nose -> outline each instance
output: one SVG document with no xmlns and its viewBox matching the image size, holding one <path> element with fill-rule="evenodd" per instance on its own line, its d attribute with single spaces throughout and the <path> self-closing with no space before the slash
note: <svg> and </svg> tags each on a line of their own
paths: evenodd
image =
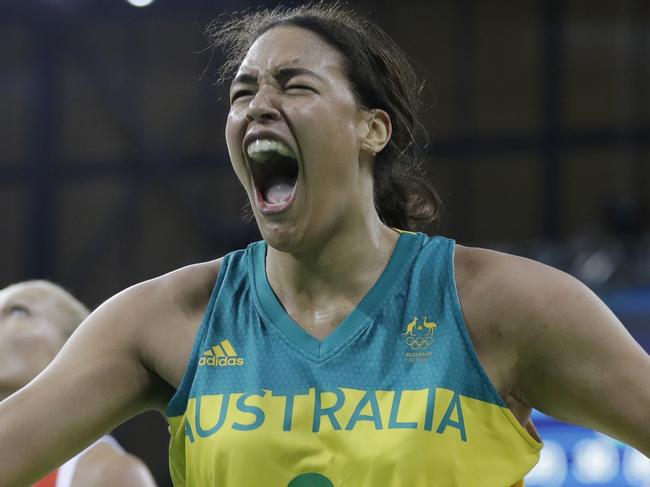
<svg viewBox="0 0 650 487">
<path fill-rule="evenodd" d="M 280 117 L 280 113 L 275 105 L 273 95 L 268 87 L 261 87 L 256 93 L 248 107 L 246 117 L 249 122 L 260 122 L 278 120 Z"/>
</svg>

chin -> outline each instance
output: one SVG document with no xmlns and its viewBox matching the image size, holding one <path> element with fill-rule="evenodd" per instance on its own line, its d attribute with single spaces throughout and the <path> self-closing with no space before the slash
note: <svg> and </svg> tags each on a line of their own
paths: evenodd
<svg viewBox="0 0 650 487">
<path fill-rule="evenodd" d="M 286 228 L 285 225 L 267 224 L 259 227 L 262 238 L 266 241 L 268 245 L 279 251 L 291 253 L 299 249 L 300 239 L 293 228 Z"/>
<path fill-rule="evenodd" d="M 256 214 L 255 216 L 257 225 L 261 235 L 268 245 L 278 251 L 292 253 L 299 251 L 303 236 L 301 231 L 296 226 L 295 222 L 285 221 L 269 221 L 269 219 Z"/>
</svg>

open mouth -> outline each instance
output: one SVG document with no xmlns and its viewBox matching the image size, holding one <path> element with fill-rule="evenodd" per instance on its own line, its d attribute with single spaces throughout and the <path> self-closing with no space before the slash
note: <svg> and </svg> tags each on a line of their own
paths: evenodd
<svg viewBox="0 0 650 487">
<path fill-rule="evenodd" d="M 246 150 L 249 159 L 254 183 L 258 198 L 258 204 L 263 211 L 275 213 L 285 210 L 291 203 L 295 194 L 299 169 L 297 158 L 292 149 L 280 141 L 268 139 L 258 139 L 249 145 Z"/>
</svg>

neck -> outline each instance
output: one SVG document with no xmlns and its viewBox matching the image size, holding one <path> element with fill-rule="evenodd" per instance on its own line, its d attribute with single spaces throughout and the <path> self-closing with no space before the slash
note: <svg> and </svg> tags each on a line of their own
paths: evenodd
<svg viewBox="0 0 650 487">
<path fill-rule="evenodd" d="M 396 231 L 384 225 L 378 219 L 372 224 L 345 231 L 332 232 L 333 236 L 327 239 L 318 246 L 300 253 L 289 253 L 276 250 L 269 246 L 266 265 L 269 282 L 287 310 L 304 310 L 318 321 L 318 316 L 328 316 L 332 310 L 354 307 L 378 279 L 390 259 L 399 235 Z"/>
</svg>

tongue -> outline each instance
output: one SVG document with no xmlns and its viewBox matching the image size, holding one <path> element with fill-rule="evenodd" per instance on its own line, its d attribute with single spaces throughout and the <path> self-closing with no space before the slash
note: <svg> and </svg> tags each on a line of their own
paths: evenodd
<svg viewBox="0 0 650 487">
<path fill-rule="evenodd" d="M 264 193 L 264 198 L 268 203 L 275 204 L 287 201 L 291 196 L 295 181 L 292 181 L 287 178 L 275 177 L 267 183 Z"/>
</svg>

